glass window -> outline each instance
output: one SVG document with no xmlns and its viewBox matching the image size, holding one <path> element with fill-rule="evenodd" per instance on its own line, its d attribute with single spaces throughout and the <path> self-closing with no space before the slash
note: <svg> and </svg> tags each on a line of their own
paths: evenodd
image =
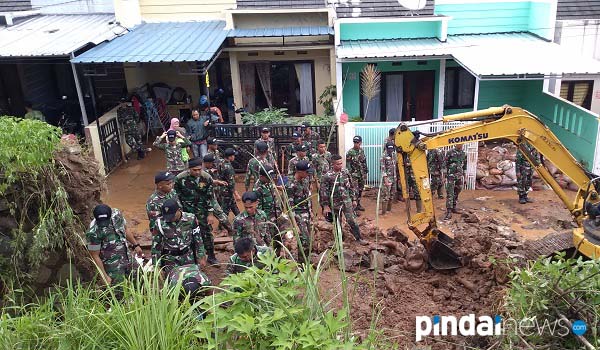
<svg viewBox="0 0 600 350">
<path fill-rule="evenodd" d="M 444 109 L 456 109 L 473 108 L 475 88 L 475 79 L 469 72 L 462 68 L 457 67 L 446 68 L 445 79 L 444 104 Z"/>
<path fill-rule="evenodd" d="M 561 86 L 560 97 L 589 110 L 591 108 L 591 104 L 593 87 L 593 81 L 562 81 Z"/>
</svg>

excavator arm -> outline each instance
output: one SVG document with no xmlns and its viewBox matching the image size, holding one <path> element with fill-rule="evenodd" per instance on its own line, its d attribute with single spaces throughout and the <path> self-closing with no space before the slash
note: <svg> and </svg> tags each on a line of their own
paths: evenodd
<svg viewBox="0 0 600 350">
<path fill-rule="evenodd" d="M 426 157 L 426 150 L 472 142 L 501 139 L 506 139 L 514 142 L 542 178 L 556 193 L 571 213 L 578 226 L 582 227 L 585 217 L 585 203 L 595 204 L 599 201 L 596 189 L 592 182 L 593 178 L 562 144 L 554 134 L 535 116 L 524 109 L 505 106 L 443 117 L 443 121 L 473 121 L 470 124 L 421 138 L 417 132 L 413 133 L 405 124 L 401 124 L 396 130 L 395 143 L 397 148 L 399 172 L 404 198 L 408 198 L 405 166 L 411 166 L 416 180 L 416 185 L 422 200 L 422 211 L 412 214 L 408 204 L 408 226 L 420 238 L 427 248 L 431 248 L 443 236 L 442 243 L 446 243 L 449 237 L 439 231 L 435 218 L 432 195 L 429 183 L 429 174 Z M 550 161 L 579 187 L 575 197 L 572 201 L 541 162 L 537 162 L 525 146 L 525 142 L 533 147 L 546 159 Z"/>
</svg>

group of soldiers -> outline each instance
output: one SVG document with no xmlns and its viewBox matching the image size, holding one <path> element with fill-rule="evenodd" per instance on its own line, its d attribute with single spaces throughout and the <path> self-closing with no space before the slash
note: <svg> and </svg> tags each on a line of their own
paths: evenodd
<svg viewBox="0 0 600 350">
<path fill-rule="evenodd" d="M 261 137 L 255 142 L 253 158 L 249 162 L 244 182 L 245 190 L 242 197 L 236 192 L 233 164 L 238 151 L 228 147 L 221 155 L 216 140 L 209 140 L 208 154 L 188 160 L 186 169 L 180 172 L 162 171 L 155 175 L 155 190 L 147 200 L 146 209 L 153 238 L 151 252 L 153 264 L 161 267 L 168 281 L 183 281 L 184 289 L 190 291 L 211 284 L 202 270 L 207 264 L 219 264 L 215 254 L 213 233 L 207 217 L 212 214 L 233 239 L 235 253 L 229 258 L 228 273 L 236 273 L 257 263 L 257 257 L 272 249 L 279 256 L 293 236 L 296 227 L 298 246 L 297 261 L 306 262 L 310 254 L 315 213 L 313 206 L 313 189 L 317 192 L 318 204 L 325 219 L 333 223 L 344 216 L 356 241 L 364 246 L 368 244 L 362 237 L 356 217 L 365 210 L 360 201 L 369 171 L 360 135 L 353 138 L 353 147 L 346 153 L 346 169 L 342 156 L 329 153 L 325 142 L 312 132 L 309 126 L 304 125 L 299 132 L 294 133 L 294 142 L 284 151 L 287 162 L 287 172 L 279 169 L 274 141 L 268 128 L 261 128 Z M 107 283 L 121 281 L 133 271 L 134 262 L 133 255 L 141 255 L 141 248 L 133 235 L 125 229 L 125 218 L 119 210 L 102 204 L 94 209 L 94 218 L 87 233 L 88 249 Z M 427 156 L 432 192 L 443 198 L 443 174 L 445 173 L 447 219 L 457 212 L 457 199 L 463 185 L 467 157 L 460 144 L 447 151 L 429 150 Z M 393 139 L 395 129 L 391 129 L 380 160 L 382 176 L 382 214 L 390 210 L 399 190 L 396 149 Z M 410 164 L 405 167 L 408 186 L 419 211 L 420 196 Z M 527 175 L 527 171 L 519 157 L 517 161 L 518 173 Z M 527 201 L 527 192 L 519 192 L 520 199 Z M 528 187 L 526 176 L 522 176 L 522 187 Z M 231 223 L 228 217 L 229 211 L 236 215 Z M 244 204 L 241 212 L 237 205 L 239 199 Z"/>
</svg>

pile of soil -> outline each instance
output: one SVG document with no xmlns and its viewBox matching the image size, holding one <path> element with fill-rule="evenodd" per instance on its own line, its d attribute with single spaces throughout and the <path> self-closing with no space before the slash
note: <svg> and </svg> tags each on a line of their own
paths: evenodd
<svg viewBox="0 0 600 350">
<path fill-rule="evenodd" d="M 351 240 L 349 234 L 344 235 L 346 271 L 356 272 L 350 276 L 353 329 L 360 335 L 368 333 L 375 310 L 381 312 L 378 318 L 377 328 L 404 345 L 414 344 L 415 316 L 451 315 L 459 316 L 471 314 L 495 316 L 499 311 L 503 295 L 507 287 L 510 269 L 506 263 L 514 250 L 522 249 L 523 245 L 513 230 L 494 219 L 478 217 L 475 211 L 467 211 L 451 223 L 455 241 L 453 247 L 463 258 L 464 266 L 456 270 L 438 271 L 429 269 L 426 263 L 427 255 L 423 246 L 416 241 L 410 241 L 408 235 L 396 226 L 384 232 L 378 229 L 370 219 L 359 219 L 363 234 L 371 243 L 367 246 L 362 246 Z M 485 346 L 486 339 L 471 338 L 467 339 L 445 337 L 440 339 L 460 345 Z M 319 223 L 317 247 L 325 247 L 329 245 L 323 223 Z M 447 343 L 430 340 L 419 344 L 441 349 L 454 348 Z M 339 291 L 339 286 L 333 286 L 330 279 L 323 288 L 326 297 L 334 297 L 327 294 L 327 290 Z M 341 307 L 340 300 L 334 307 Z"/>
<path fill-rule="evenodd" d="M 92 156 L 82 151 L 78 144 L 70 142 L 66 144 L 64 140 L 61 148 L 55 153 L 54 158 L 58 180 L 66 192 L 68 203 L 77 217 L 73 227 L 78 234 L 65 237 L 65 248 L 58 251 L 46 251 L 46 258 L 39 267 L 32 271 L 27 264 L 15 267 L 24 269 L 24 272 L 32 276 L 29 287 L 38 293 L 42 293 L 54 284 L 60 284 L 72 276 L 87 279 L 94 270 L 85 245 L 84 234 L 92 217 L 92 210 L 99 203 L 104 181 L 98 170 L 98 164 Z M 21 198 L 35 198 L 35 202 L 27 201 L 28 217 L 22 229 L 34 239 L 32 230 L 37 223 L 40 204 L 42 200 L 48 202 L 52 191 L 56 191 L 57 185 L 48 177 L 42 177 L 32 180 L 28 174 L 23 174 L 23 181 L 16 181 L 12 189 L 7 191 L 0 204 L 0 259 L 11 259 L 13 252 L 13 232 L 19 225 L 16 218 L 11 213 L 9 203 L 17 203 L 16 212 L 22 212 L 20 206 Z M 29 196 L 37 188 L 28 185 L 29 181 L 37 181 L 41 184 L 40 188 L 45 188 L 47 193 L 39 193 Z"/>
</svg>

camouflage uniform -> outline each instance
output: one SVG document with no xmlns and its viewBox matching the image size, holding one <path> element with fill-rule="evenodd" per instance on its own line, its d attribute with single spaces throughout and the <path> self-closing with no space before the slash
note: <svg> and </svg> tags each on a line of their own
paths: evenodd
<svg viewBox="0 0 600 350">
<path fill-rule="evenodd" d="M 411 199 L 413 199 L 417 201 L 421 200 L 420 194 L 412 167 L 412 166 L 410 162 L 404 167 L 405 171 L 406 181 L 408 181 L 408 186 L 409 192 Z"/>
<path fill-rule="evenodd" d="M 395 139 L 392 137 L 388 137 L 390 136 L 386 137 L 382 146 L 384 152 L 385 152 L 387 144 L 390 143 L 395 144 Z M 396 153 L 395 149 L 394 151 L 394 155 Z"/>
<path fill-rule="evenodd" d="M 307 162 L 311 163 L 308 157 L 307 156 L 302 158 L 298 157 L 300 156 L 296 156 L 291 159 L 290 160 L 288 166 L 288 176 L 292 176 L 295 174 L 296 170 L 296 165 L 299 161 L 304 160 L 309 161 Z"/>
<path fill-rule="evenodd" d="M 533 170 L 532 166 L 519 149 L 516 155 L 516 159 L 515 163 L 517 179 L 517 186 L 519 197 L 527 197 L 527 192 L 532 185 Z M 540 163 L 540 158 L 539 153 L 532 147 L 528 144 L 524 144 L 524 145 L 532 156 L 534 161 Z"/>
<path fill-rule="evenodd" d="M 213 214 L 226 229 L 231 232 L 231 227 L 226 216 L 217 202 L 214 195 L 213 188 L 213 181 L 209 174 L 202 170 L 201 175 L 197 178 L 189 174 L 188 170 L 179 174 L 175 181 L 175 188 L 182 206 L 183 211 L 195 214 L 198 220 L 201 234 L 205 250 L 210 253 L 214 251 L 214 239 L 212 233 L 212 228 L 208 221 L 208 214 L 212 208 Z"/>
<path fill-rule="evenodd" d="M 251 216 L 245 210 L 235 217 L 233 224 L 233 228 L 234 232 L 233 236 L 234 242 L 241 238 L 248 237 L 252 237 L 254 241 L 266 245 L 270 245 L 271 241 L 271 226 L 265 212 L 257 208 L 255 215 Z"/>
<path fill-rule="evenodd" d="M 427 163 L 430 176 L 430 181 L 432 196 L 437 190 L 439 199 L 444 197 L 442 191 L 443 189 L 442 172 L 444 161 L 444 156 L 442 151 L 438 149 L 432 149 L 427 151 Z"/>
<path fill-rule="evenodd" d="M 276 242 L 282 242 L 281 233 L 289 228 L 289 222 L 286 216 L 283 215 L 283 211 L 281 203 L 277 196 L 277 190 L 273 182 L 269 181 L 264 183 L 259 180 L 255 184 L 253 190 L 257 195 L 258 199 L 258 204 L 257 208 L 264 212 L 269 222 L 271 236 L 275 243 L 277 254 L 283 246 Z"/>
<path fill-rule="evenodd" d="M 194 215 L 190 213 L 182 211 L 180 220 L 175 222 L 166 222 L 161 217 L 157 219 L 153 236 L 152 247 L 151 252 L 154 265 L 157 265 L 159 260 L 162 266 L 168 274 L 175 266 L 179 266 L 196 263 L 196 259 L 202 258 L 205 254 L 204 244 L 201 236 L 198 221 Z"/>
<path fill-rule="evenodd" d="M 155 190 L 148 199 L 146 203 L 146 210 L 149 221 L 149 226 L 151 233 L 155 228 L 155 223 L 157 218 L 161 216 L 161 209 L 163 205 L 167 200 L 172 199 L 176 200 L 179 204 L 179 200 L 176 191 L 174 190 L 166 194 L 163 194 L 156 190 Z"/>
<path fill-rule="evenodd" d="M 299 249 L 302 248 L 307 258 L 310 250 L 310 235 L 311 225 L 312 209 L 311 186 L 308 178 L 298 180 L 294 177 L 291 177 L 286 186 L 289 207 L 293 214 L 299 231 L 300 240 L 299 245 Z M 298 251 L 298 259 L 301 263 L 304 261 L 301 253 Z"/>
<path fill-rule="evenodd" d="M 317 148 L 318 142 L 320 138 L 318 134 L 311 130 L 310 134 L 303 133 L 302 137 L 305 142 L 309 144 L 309 150 L 308 155 L 310 156 L 312 153 L 317 151 Z"/>
<path fill-rule="evenodd" d="M 177 266 L 173 268 L 170 272 L 167 277 L 168 282 L 171 287 L 175 287 L 179 281 L 183 282 L 187 280 L 192 280 L 199 284 L 199 285 L 203 287 L 207 287 L 211 285 L 211 281 L 205 273 L 201 271 L 200 267 L 196 264 L 186 264 L 188 265 Z"/>
<path fill-rule="evenodd" d="M 309 151 L 311 148 L 311 147 L 310 143 L 304 140 L 300 143 L 294 142 L 286 147 L 285 157 L 286 161 L 288 161 L 297 156 L 296 151 L 296 147 L 299 145 L 305 145 Z"/>
<path fill-rule="evenodd" d="M 446 191 L 447 195 L 446 206 L 447 210 L 455 209 L 458 197 L 463 187 L 463 182 L 464 170 L 466 170 L 466 154 L 464 151 L 453 148 L 447 152 L 445 161 L 447 173 L 446 174 Z"/>
<path fill-rule="evenodd" d="M 219 169 L 219 166 L 223 160 L 222 154 L 221 153 L 218 149 L 216 150 L 212 150 L 208 149 L 207 152 L 207 154 L 211 154 L 213 155 L 215 160 L 214 163 L 214 167 L 215 169 Z"/>
<path fill-rule="evenodd" d="M 351 181 L 355 189 L 357 196 L 357 201 L 360 201 L 365 184 L 368 172 L 368 168 L 365 154 L 362 148 L 357 149 L 351 148 L 346 155 L 346 165 L 351 177 Z"/>
<path fill-rule="evenodd" d="M 325 153 L 321 154 L 317 152 L 313 154 L 311 160 L 315 167 L 315 171 L 317 178 L 321 181 L 322 176 L 326 174 L 329 170 L 332 156 L 330 152 L 326 151 Z"/>
<path fill-rule="evenodd" d="M 350 181 L 350 175 L 346 169 L 342 169 L 340 172 L 328 171 L 321 179 L 320 194 L 319 199 L 321 207 L 329 206 L 333 214 L 337 217 L 343 213 L 349 226 L 356 239 L 360 239 L 360 232 L 352 202 L 356 199 L 356 193 Z"/>
<path fill-rule="evenodd" d="M 250 267 L 255 266 L 260 269 L 265 266 L 259 261 L 259 257 L 269 252 L 270 248 L 266 246 L 255 246 L 256 251 L 251 262 L 242 261 L 239 257 L 237 253 L 233 254 L 229 259 L 229 263 L 227 269 L 227 275 L 241 273 Z"/>
<path fill-rule="evenodd" d="M 235 173 L 234 169 L 229 160 L 225 159 L 220 163 L 219 172 L 220 180 L 227 182 L 228 186 L 222 186 L 220 190 L 220 203 L 222 203 L 222 209 L 225 215 L 228 216 L 230 211 L 235 215 L 238 215 L 240 212 L 234 197 L 235 187 Z"/>
<path fill-rule="evenodd" d="M 88 244 L 88 251 L 100 251 L 100 257 L 107 275 L 116 283 L 121 281 L 131 275 L 133 258 L 127 248 L 126 231 L 125 229 L 126 221 L 121 213 L 117 208 L 112 208 L 111 225 L 104 227 L 97 226 L 95 220 L 92 221 L 89 228 L 86 233 L 86 237 Z"/>
<path fill-rule="evenodd" d="M 254 182 L 259 179 L 259 172 L 262 166 L 269 165 L 275 168 L 274 164 L 269 161 L 268 157 L 258 157 L 254 158 L 251 158 L 248 163 L 248 166 L 245 178 L 245 187 L 248 191 L 250 188 L 250 184 Z M 252 178 L 254 180 L 251 182 Z"/>
<path fill-rule="evenodd" d="M 183 142 L 172 145 L 168 143 L 162 141 L 160 136 L 158 136 L 152 145 L 165 151 L 167 160 L 167 171 L 174 172 L 178 173 L 185 170 L 186 166 L 182 158 L 182 150 L 191 145 L 191 142 L 187 139 L 183 139 Z"/>
<path fill-rule="evenodd" d="M 144 145 L 142 141 L 142 137 L 138 126 L 138 122 L 139 118 L 137 113 L 132 106 L 125 106 L 117 108 L 117 117 L 124 131 L 125 137 L 126 142 L 133 151 L 139 152 L 144 149 Z"/>
<path fill-rule="evenodd" d="M 267 141 L 266 141 L 261 138 L 257 139 L 254 144 L 254 154 L 257 158 L 258 157 L 257 144 L 261 141 L 267 143 L 268 147 L 268 161 L 273 164 L 277 163 L 276 162 L 276 156 L 275 143 L 273 138 L 269 137 Z"/>
<path fill-rule="evenodd" d="M 387 207 L 387 202 L 394 198 L 396 191 L 397 177 L 396 179 L 397 170 L 397 166 L 396 159 L 393 153 L 389 156 L 387 152 L 382 155 L 380 160 L 380 164 L 382 176 L 387 178 L 389 185 L 387 185 L 383 181 L 382 188 L 381 200 L 383 204 L 379 205 L 386 205 Z"/>
</svg>

